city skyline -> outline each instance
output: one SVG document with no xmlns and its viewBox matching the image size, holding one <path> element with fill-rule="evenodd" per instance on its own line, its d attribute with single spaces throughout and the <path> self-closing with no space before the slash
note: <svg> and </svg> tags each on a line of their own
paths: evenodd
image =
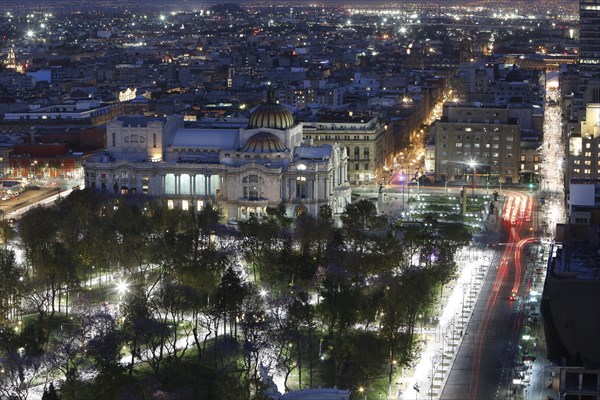
<svg viewBox="0 0 600 400">
<path fill-rule="evenodd" d="M 0 2 L 0 396 L 18 400 L 208 399 L 273 400 L 414 400 L 576 400 L 600 395 L 599 319 L 591 310 L 600 300 L 600 219 L 600 118 L 597 28 L 600 0 L 516 2 L 463 1 L 361 2 L 260 1 L 9 1 Z"/>
</svg>

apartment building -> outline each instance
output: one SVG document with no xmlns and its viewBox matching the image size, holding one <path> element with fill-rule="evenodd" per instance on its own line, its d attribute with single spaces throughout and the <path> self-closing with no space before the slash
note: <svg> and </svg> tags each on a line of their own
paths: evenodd
<svg viewBox="0 0 600 400">
<path fill-rule="evenodd" d="M 487 107 L 476 105 L 452 105 L 445 108 L 443 118 L 434 123 L 435 149 L 435 179 L 442 182 L 455 181 L 471 182 L 474 178 L 479 182 L 500 183 L 513 183 L 520 182 L 520 127 L 516 118 L 509 117 L 509 111 L 507 107 Z"/>
</svg>

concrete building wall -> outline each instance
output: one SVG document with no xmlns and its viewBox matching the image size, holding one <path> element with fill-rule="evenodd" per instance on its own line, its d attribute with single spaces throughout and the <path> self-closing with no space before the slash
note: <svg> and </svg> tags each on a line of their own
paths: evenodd
<svg viewBox="0 0 600 400">
<path fill-rule="evenodd" d="M 470 123 L 457 123 L 436 121 L 435 126 L 435 171 L 436 181 L 469 180 L 469 176 L 472 172 L 468 165 L 472 162 L 477 163 L 476 171 L 477 175 L 489 178 L 491 182 L 519 182 L 520 133 L 519 125 Z"/>
</svg>

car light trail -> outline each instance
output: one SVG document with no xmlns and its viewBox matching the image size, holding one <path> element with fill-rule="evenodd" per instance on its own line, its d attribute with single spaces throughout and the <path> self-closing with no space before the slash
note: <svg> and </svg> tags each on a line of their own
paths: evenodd
<svg viewBox="0 0 600 400">
<path fill-rule="evenodd" d="M 495 312 L 499 293 L 506 280 L 509 271 L 512 265 L 514 274 L 511 291 L 511 295 L 515 300 L 520 288 L 522 269 L 521 253 L 525 245 L 537 239 L 530 237 L 521 239 L 520 233 L 524 220 L 530 221 L 533 210 L 533 197 L 529 194 L 507 192 L 507 198 L 502 215 L 505 222 L 510 214 L 510 227 L 508 244 L 503 253 L 500 266 L 492 286 L 492 294 L 488 297 L 484 310 L 482 329 L 476 340 L 471 368 L 471 377 L 467 399 L 477 400 L 477 395 L 484 342 L 489 325 L 490 320 Z M 520 328 L 522 314 L 520 310 L 515 333 L 513 331 L 513 338 Z"/>
</svg>

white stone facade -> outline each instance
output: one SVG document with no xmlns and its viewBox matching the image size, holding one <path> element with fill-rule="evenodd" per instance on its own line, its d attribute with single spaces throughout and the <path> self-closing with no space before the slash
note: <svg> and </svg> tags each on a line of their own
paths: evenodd
<svg viewBox="0 0 600 400">
<path fill-rule="evenodd" d="M 341 213 L 350 201 L 350 190 L 347 174 L 347 156 L 345 148 L 336 144 L 317 146 L 302 144 L 302 125 L 297 124 L 282 130 L 265 127 L 250 129 L 213 129 L 183 128 L 183 123 L 179 117 L 160 118 L 120 117 L 107 124 L 107 150 L 97 153 L 84 164 L 86 188 L 121 196 L 138 194 L 160 199 L 170 208 L 199 209 L 209 201 L 218 204 L 227 220 L 231 222 L 265 214 L 267 206 L 276 206 L 283 202 L 290 217 L 305 212 L 317 215 L 321 206 L 329 205 L 335 213 Z"/>
</svg>

